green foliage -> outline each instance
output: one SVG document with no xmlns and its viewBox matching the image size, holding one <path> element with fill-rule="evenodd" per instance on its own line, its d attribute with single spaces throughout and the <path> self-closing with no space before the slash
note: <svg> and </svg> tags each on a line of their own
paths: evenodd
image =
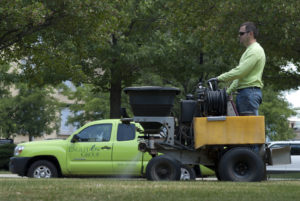
<svg viewBox="0 0 300 201">
<path fill-rule="evenodd" d="M 0 137 L 8 138 L 12 136 L 11 135 L 15 133 L 17 127 L 17 123 L 15 122 L 14 113 L 15 107 L 14 102 L 14 98 L 12 97 L 3 97 L 2 99 L 1 97 L 0 108 Z"/>
<path fill-rule="evenodd" d="M 58 124 L 57 109 L 58 103 L 56 99 L 50 95 L 54 92 L 49 88 L 44 87 L 42 88 L 34 87 L 30 87 L 26 84 L 20 84 L 17 86 L 18 92 L 14 99 L 14 119 L 17 126 L 17 133 L 29 135 L 29 139 L 34 136 L 40 136 L 44 134 L 51 134 L 53 131 L 58 129 Z"/>
<path fill-rule="evenodd" d="M 295 137 L 295 133 L 294 133 L 292 128 L 289 127 L 288 118 L 291 116 L 296 114 L 290 107 L 288 103 L 283 97 L 281 93 L 275 91 L 271 88 L 267 88 L 263 90 L 263 102 L 259 109 L 260 113 L 260 115 L 264 115 L 265 117 L 266 129 L 266 133 L 270 140 L 285 140 L 292 139 Z"/>
<path fill-rule="evenodd" d="M 300 14 L 300 3 L 297 1 L 282 2 L 277 0 L 265 1 L 253 0 L 255 1 L 208 1 L 204 0 L 200 1 L 196 1 L 188 0 L 183 2 L 179 0 L 172 2 L 171 11 L 174 14 L 168 15 L 170 21 L 177 25 L 176 31 L 180 31 L 188 35 L 192 35 L 197 36 L 202 45 L 201 49 L 204 55 L 209 58 L 208 61 L 218 67 L 213 70 L 214 73 L 219 74 L 232 68 L 236 65 L 243 49 L 238 47 L 238 29 L 240 24 L 246 21 L 251 21 L 255 22 L 260 30 L 258 40 L 262 45 L 265 50 L 267 57 L 267 61 L 264 77 L 266 85 L 273 84 L 280 90 L 298 87 L 299 83 L 300 53 L 299 45 L 300 27 L 298 21 Z M 297 67 L 297 71 L 292 73 L 286 72 L 282 67 L 289 62 L 293 62 Z"/>
<path fill-rule="evenodd" d="M 89 0 L 76 0 L 52 1 L 27 0 L 11 1 L 5 0 L 0 2 L 0 38 L 1 62 L 15 60 L 20 64 L 24 81 L 35 85 L 58 84 L 65 80 L 70 80 L 76 84 L 91 84 L 102 95 L 111 99 L 103 105 L 110 105 L 110 117 L 119 117 L 119 110 L 122 98 L 121 94 L 124 87 L 144 82 L 140 80 L 145 77 L 145 82 L 180 87 L 184 94 L 191 92 L 199 79 L 203 80 L 220 74 L 236 66 L 244 49 L 239 46 L 237 36 L 239 25 L 245 21 L 254 21 L 260 29 L 259 43 L 264 47 L 267 57 L 267 63 L 265 68 L 264 79 L 266 86 L 273 84 L 277 91 L 285 89 L 295 88 L 299 87 L 300 49 L 300 27 L 299 23 L 300 9 L 300 1 L 290 1 L 284 2 L 276 0 L 264 1 L 258 0 L 234 1 L 180 0 L 149 0 L 145 1 L 133 0 L 124 1 L 114 0 L 103 0 L 99 1 Z M 297 68 L 295 72 L 288 72 L 282 67 L 289 62 L 293 62 Z M 102 116 L 106 114 L 107 108 L 99 108 L 92 106 L 97 111 L 103 111 Z M 92 111 L 91 107 L 83 110 Z M 86 119 L 93 119 L 86 114 Z M 90 105 L 97 105 L 91 101 Z M 270 110 L 273 108 L 264 106 Z M 80 111 L 77 107 L 74 111 Z"/>
<path fill-rule="evenodd" d="M 69 100 L 73 101 L 73 104 L 63 104 L 63 106 L 68 106 L 70 110 L 74 115 L 68 118 L 68 123 L 75 125 L 74 124 L 81 126 L 90 121 L 104 119 L 109 117 L 109 112 L 108 93 L 106 92 L 93 91 L 94 87 L 88 84 L 84 84 L 80 86 L 73 89 L 69 87 L 64 84 L 60 86 L 63 94 L 67 96 Z"/>
<path fill-rule="evenodd" d="M 10 156 L 11 158 L 14 154 L 14 149 L 16 145 L 14 144 L 0 144 L 0 169 L 4 169 L 8 170 L 9 166 L 9 162 Z"/>
<path fill-rule="evenodd" d="M 10 66 L 4 63 L 0 65 L 0 100 L 1 98 L 0 105 L 0 137 L 8 138 L 14 133 L 16 126 L 16 124 L 13 119 L 13 109 L 14 111 L 13 98 L 10 92 L 10 83 L 11 83 L 15 80 L 16 76 L 14 73 L 8 73 L 7 71 L 9 70 Z"/>
<path fill-rule="evenodd" d="M 50 134 L 53 130 L 57 129 L 57 125 L 58 118 L 56 117 L 57 107 L 57 101 L 49 95 L 53 93 L 49 88 L 43 87 L 41 88 L 29 86 L 26 84 L 19 82 L 17 73 L 11 69 L 16 68 L 9 65 L 2 64 L 0 70 L 1 79 L 0 84 L 0 136 L 6 138 L 12 137 L 12 135 L 19 134 L 28 134 L 30 137 L 35 136 L 40 136 L 43 134 Z M 18 95 L 12 96 L 12 91 Z M 7 72 L 10 68 L 10 73 Z"/>
</svg>

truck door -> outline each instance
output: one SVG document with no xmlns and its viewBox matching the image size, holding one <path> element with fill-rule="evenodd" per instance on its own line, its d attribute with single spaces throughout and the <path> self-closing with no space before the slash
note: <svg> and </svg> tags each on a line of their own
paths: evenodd
<svg viewBox="0 0 300 201">
<path fill-rule="evenodd" d="M 71 174 L 81 174 L 85 175 L 90 174 L 112 174 L 112 163 L 111 159 L 112 149 L 111 134 L 112 128 L 112 124 L 96 124 L 85 128 L 77 134 L 77 141 L 69 144 L 67 151 L 67 161 L 68 169 Z"/>
<path fill-rule="evenodd" d="M 128 175 L 140 175 L 141 173 L 142 158 L 143 154 L 142 152 L 138 151 L 138 145 L 137 136 L 135 130 L 135 125 L 133 124 L 124 124 L 120 123 L 118 126 L 117 138 L 115 141 L 113 155 L 113 169 L 115 173 L 115 174 Z"/>
</svg>

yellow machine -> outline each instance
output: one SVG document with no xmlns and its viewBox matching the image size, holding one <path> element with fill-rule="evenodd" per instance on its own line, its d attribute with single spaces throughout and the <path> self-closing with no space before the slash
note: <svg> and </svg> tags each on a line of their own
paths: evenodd
<svg viewBox="0 0 300 201">
<path fill-rule="evenodd" d="M 264 116 L 226 116 L 222 117 L 200 117 L 194 118 L 194 130 L 195 146 L 195 150 L 205 145 L 236 145 L 247 144 L 251 145 L 256 144 L 265 144 L 265 129 Z"/>
<path fill-rule="evenodd" d="M 228 100 L 228 96 L 225 89 L 219 90 L 212 86 L 209 88 L 203 87 L 201 83 L 197 86 L 196 96 L 191 95 L 187 95 L 185 100 L 180 100 L 180 114 L 178 118 L 169 115 L 176 95 L 180 92 L 178 88 L 164 87 L 130 87 L 123 90 L 129 94 L 131 107 L 133 111 L 134 117 L 129 119 L 123 119 L 123 122 L 133 121 L 142 124 L 144 136 L 140 139 L 139 150 L 143 152 L 149 152 L 153 157 L 149 162 L 146 169 L 146 178 L 150 180 L 178 180 L 182 174 L 181 169 L 188 170 L 187 174 L 191 180 L 195 178 L 194 168 L 201 164 L 214 170 L 218 179 L 224 181 L 262 181 L 266 176 L 266 164 L 288 162 L 290 158 L 288 150 L 271 150 L 266 147 L 265 140 L 265 121 L 263 116 L 256 116 L 252 113 L 238 115 L 234 108 L 231 100 Z M 276 158 L 275 155 L 281 156 Z"/>
</svg>

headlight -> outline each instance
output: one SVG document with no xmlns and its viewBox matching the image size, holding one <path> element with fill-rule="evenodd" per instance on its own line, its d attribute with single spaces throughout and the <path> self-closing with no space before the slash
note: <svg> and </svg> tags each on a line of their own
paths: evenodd
<svg viewBox="0 0 300 201">
<path fill-rule="evenodd" d="M 24 146 L 17 146 L 14 151 L 14 155 L 17 156 L 21 154 L 24 149 Z"/>
</svg>

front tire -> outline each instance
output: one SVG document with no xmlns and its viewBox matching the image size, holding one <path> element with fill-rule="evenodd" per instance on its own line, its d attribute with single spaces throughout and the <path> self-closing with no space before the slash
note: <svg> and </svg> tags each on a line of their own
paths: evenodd
<svg viewBox="0 0 300 201">
<path fill-rule="evenodd" d="M 174 159 L 161 155 L 163 156 L 158 156 L 151 159 L 148 164 L 146 170 L 146 177 L 148 180 L 157 181 L 166 181 L 179 180 L 180 178 L 181 172 L 180 163 L 178 162 Z"/>
<path fill-rule="evenodd" d="M 245 182 L 262 181 L 264 174 L 264 163 L 261 157 L 257 154 L 251 150 L 247 148 L 233 148 L 225 153 L 222 157 L 220 161 L 218 166 L 218 170 L 219 176 L 222 181 L 234 181 Z"/>
<path fill-rule="evenodd" d="M 52 162 L 45 160 L 40 160 L 33 163 L 28 170 L 27 176 L 29 177 L 36 178 L 53 178 L 58 177 L 58 172 L 56 167 Z"/>
<path fill-rule="evenodd" d="M 180 180 L 186 181 L 191 180 L 195 180 L 196 178 L 196 174 L 194 169 L 187 165 L 181 165 L 181 173 Z"/>
</svg>

